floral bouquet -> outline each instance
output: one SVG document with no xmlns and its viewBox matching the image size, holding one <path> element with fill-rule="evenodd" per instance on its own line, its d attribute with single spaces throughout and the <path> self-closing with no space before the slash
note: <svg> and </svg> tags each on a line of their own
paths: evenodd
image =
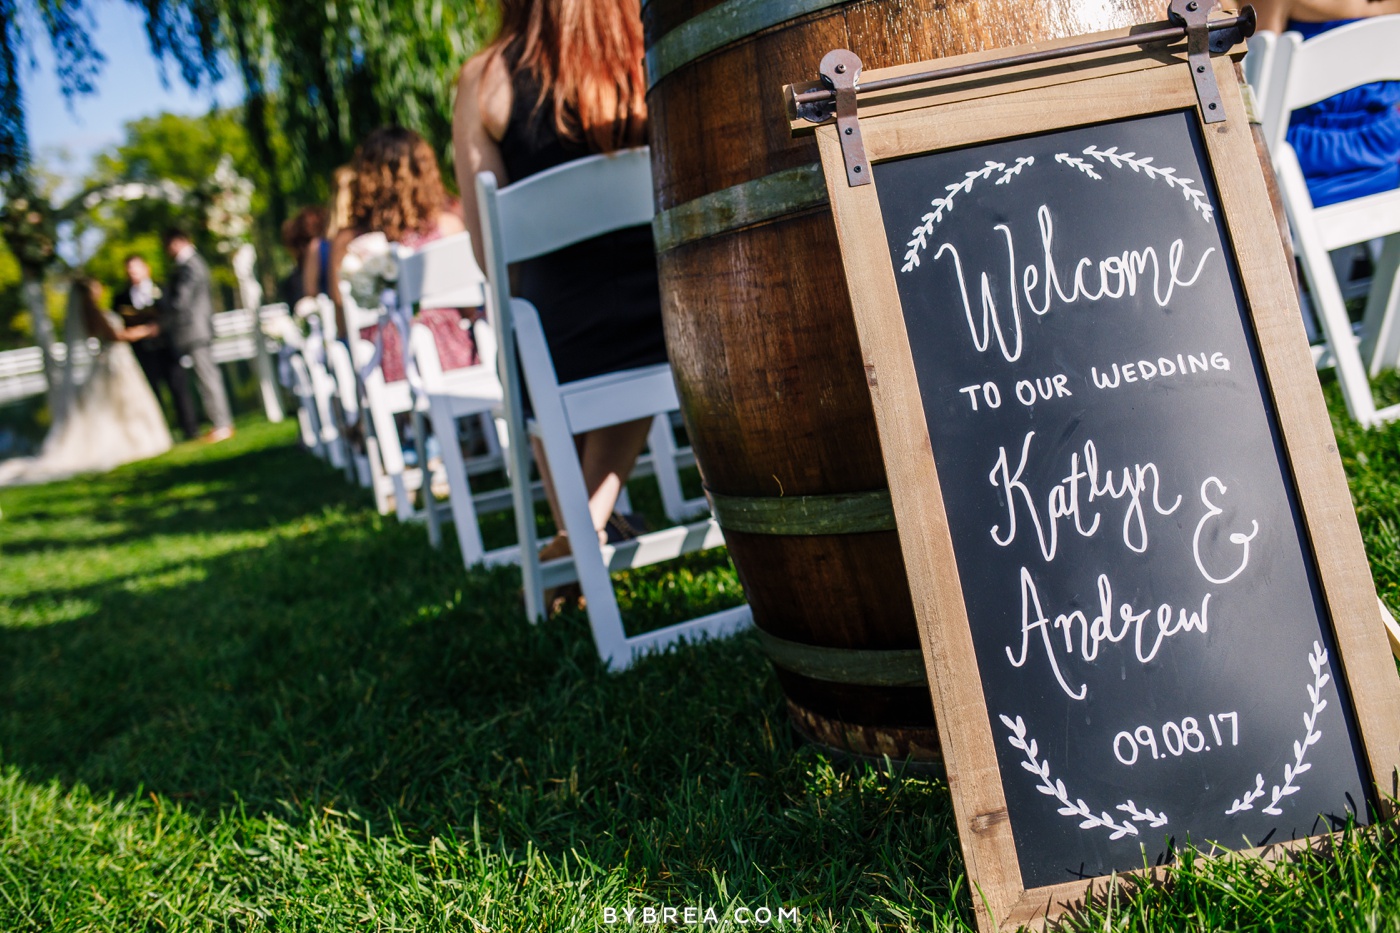
<svg viewBox="0 0 1400 933">
<path fill-rule="evenodd" d="M 359 236 L 348 245 L 346 254 L 341 263 L 340 275 L 350 286 L 352 296 L 357 304 L 364 308 L 377 308 L 384 302 L 384 293 L 393 289 L 397 281 L 398 267 L 395 248 L 380 231 Z"/>
</svg>

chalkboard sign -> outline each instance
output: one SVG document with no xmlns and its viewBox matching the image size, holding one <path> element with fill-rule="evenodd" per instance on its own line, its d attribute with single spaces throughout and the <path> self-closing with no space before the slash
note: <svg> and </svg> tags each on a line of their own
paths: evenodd
<svg viewBox="0 0 1400 933">
<path fill-rule="evenodd" d="M 875 176 L 907 332 L 955 547 L 959 574 L 1023 878 L 1032 887 L 1143 867 L 1183 841 L 1261 845 L 1368 818 L 1366 782 L 1349 701 L 1333 673 L 1335 646 L 1228 246 L 1192 115 L 1179 111 L 876 165 Z"/>
<path fill-rule="evenodd" d="M 835 131 L 818 132 L 935 700 L 962 839 L 983 925 L 1022 921 L 1075 901 L 1092 879 L 1170 862 L 1181 847 L 1246 851 L 1303 840 L 1376 818 L 1400 752 L 1400 690 L 1261 173 L 1227 59 L 1216 62 L 1230 120 L 1203 126 L 1186 65 L 1161 55 L 1138 68 L 1085 78 L 1083 68 L 1009 88 L 985 80 L 944 103 L 933 88 L 859 119 L 874 184 L 851 187 Z"/>
</svg>

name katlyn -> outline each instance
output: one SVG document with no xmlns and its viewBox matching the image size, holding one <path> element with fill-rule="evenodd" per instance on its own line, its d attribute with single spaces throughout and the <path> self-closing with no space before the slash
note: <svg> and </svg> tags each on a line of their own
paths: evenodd
<svg viewBox="0 0 1400 933">
<path fill-rule="evenodd" d="M 1006 520 L 990 527 L 993 542 L 1005 548 L 1018 539 L 1018 513 L 1026 514 L 1045 561 L 1052 562 L 1057 554 L 1060 519 L 1068 519 L 1071 528 L 1083 537 L 1092 537 L 1099 530 L 1101 514 L 1090 507 L 1105 500 L 1126 500 L 1122 525 L 1123 544 L 1135 553 L 1144 553 L 1148 546 L 1147 507 L 1160 516 L 1171 516 L 1183 502 L 1180 494 L 1168 505 L 1163 504 L 1161 475 L 1154 462 L 1127 464 L 1119 471 L 1100 468 L 1098 450 L 1092 438 L 1084 443 L 1082 458 L 1078 451 L 1071 453 L 1066 474 L 1046 490 L 1031 490 L 1023 478 L 1029 464 L 1035 431 L 1026 432 L 1014 473 L 1006 446 L 1000 447 L 997 460 L 987 478 L 1006 506 Z"/>
</svg>

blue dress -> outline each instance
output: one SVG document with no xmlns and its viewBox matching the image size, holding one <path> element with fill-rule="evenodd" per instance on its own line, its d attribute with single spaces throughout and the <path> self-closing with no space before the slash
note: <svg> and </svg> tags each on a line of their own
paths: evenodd
<svg viewBox="0 0 1400 933">
<path fill-rule="evenodd" d="M 1362 85 L 1293 112 L 1286 138 L 1297 154 L 1315 208 L 1400 187 L 1400 82 L 1378 82 Z M 1287 29 L 1301 33 L 1305 41 L 1354 20 L 1340 20 L 1321 23 L 1290 22 Z"/>
</svg>

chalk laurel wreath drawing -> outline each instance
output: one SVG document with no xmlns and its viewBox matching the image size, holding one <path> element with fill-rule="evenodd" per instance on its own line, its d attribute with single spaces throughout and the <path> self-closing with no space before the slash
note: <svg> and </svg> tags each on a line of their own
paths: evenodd
<svg viewBox="0 0 1400 933">
<path fill-rule="evenodd" d="M 1151 808 L 1139 809 L 1132 799 L 1114 807 L 1128 816 L 1119 823 L 1107 810 L 1095 814 L 1081 797 L 1071 801 L 1063 780 L 1050 778 L 1049 762 L 1039 760 L 1039 750 L 1035 739 L 1027 737 L 1027 729 L 1022 717 L 1018 715 L 1014 720 L 1003 714 L 999 718 L 1011 732 L 1007 740 L 1011 746 L 1024 752 L 1026 760 L 1020 763 L 1023 768 L 1038 778 L 1037 790 L 1043 794 L 1056 797 L 1061 805 L 1057 810 L 1062 816 L 1080 818 L 1079 828 L 1085 830 L 1103 828 L 1110 830 L 1110 840 L 1139 835 L 1139 830 L 1133 821 L 1142 822 L 1153 828 L 1167 825 L 1168 819 L 1165 813 L 1154 812 Z"/>
<path fill-rule="evenodd" d="M 970 192 L 979 181 L 986 181 L 997 175 L 995 185 L 1006 184 L 1036 162 L 1033 156 L 1017 157 L 1012 167 L 997 161 L 986 161 L 982 168 L 966 172 L 962 180 L 944 187 L 945 194 L 930 203 L 934 210 L 923 215 L 920 225 L 911 230 L 912 239 L 908 243 L 901 272 L 908 273 L 920 265 L 920 253 L 928 248 L 927 238 L 947 213 L 951 213 L 958 195 Z M 1164 181 L 1169 187 L 1180 188 L 1183 195 L 1208 223 L 1212 220 L 1214 209 L 1207 199 L 1204 191 L 1195 187 L 1196 180 L 1179 176 L 1175 168 L 1155 165 L 1153 156 L 1139 158 L 1135 152 L 1120 153 L 1117 146 L 1101 149 L 1091 144 L 1082 152 L 1102 167 L 1126 168 L 1151 180 Z M 1103 180 L 1103 174 L 1084 158 L 1062 152 L 1055 155 L 1054 161 L 1079 171 L 1092 180 Z"/>
<path fill-rule="evenodd" d="M 1278 805 L 1282 798 L 1297 792 L 1300 787 L 1294 782 L 1298 776 L 1311 769 L 1312 764 L 1304 761 L 1308 748 L 1317 743 L 1321 737 L 1317 722 L 1321 712 L 1327 705 L 1327 700 L 1322 697 L 1322 690 L 1331 680 L 1330 674 L 1322 672 L 1329 662 L 1328 654 L 1316 640 L 1308 660 L 1313 673 L 1313 683 L 1307 685 L 1307 691 L 1312 703 L 1312 710 L 1302 716 L 1306 731 L 1304 738 L 1293 743 L 1295 758 L 1292 764 L 1284 763 L 1284 784 L 1272 786 L 1270 803 L 1262 808 L 1262 812 L 1274 815 L 1282 815 Z M 1233 802 L 1226 815 L 1254 809 L 1254 803 L 1265 794 L 1265 779 L 1260 772 L 1256 777 L 1255 787 Z"/>
<path fill-rule="evenodd" d="M 955 198 L 962 193 L 969 193 L 979 180 L 989 180 L 994 173 L 1001 173 L 994 184 L 999 185 L 1007 183 L 1029 166 L 1034 164 L 1034 157 L 1019 157 L 1009 169 L 1005 163 L 987 160 L 982 168 L 966 172 L 962 181 L 945 186 L 945 195 L 930 202 L 935 210 L 923 216 L 921 225 L 912 231 L 913 239 L 907 244 L 910 248 L 905 256 L 906 264 L 901 270 L 907 272 L 919 265 L 919 252 L 927 248 L 927 236 L 931 235 L 935 225 L 941 222 L 945 213 L 952 213 Z"/>
<path fill-rule="evenodd" d="M 1128 819 L 1118 822 L 1105 810 L 1096 815 L 1081 798 L 1070 800 L 1066 787 L 1061 779 L 1051 779 L 1048 761 L 1041 761 L 1036 740 L 1027 737 L 1027 728 L 1021 716 L 1012 719 L 1004 714 L 998 717 L 1011 732 L 1006 741 L 1027 756 L 1020 766 L 1038 778 L 1037 791 L 1057 798 L 1061 804 L 1058 811 L 1061 815 L 1081 818 L 1080 829 L 1106 828 L 1110 830 L 1110 840 L 1116 840 L 1128 835 L 1137 836 L 1139 831 L 1132 821 L 1143 822 L 1154 828 L 1167 825 L 1167 816 L 1147 808 L 1141 809 L 1130 799 L 1114 808 L 1128 815 Z M 1305 686 L 1313 707 L 1302 716 L 1306 735 L 1293 743 L 1294 761 L 1284 765 L 1282 785 L 1272 785 L 1270 802 L 1261 808 L 1264 813 L 1277 816 L 1282 814 L 1279 804 L 1282 799 L 1300 791 L 1296 779 L 1313 766 L 1304 760 L 1308 749 L 1319 741 L 1322 734 L 1317 725 L 1320 714 L 1329 703 L 1321 694 L 1331 680 L 1331 675 L 1323 670 L 1329 665 L 1329 654 L 1316 640 L 1308 658 L 1314 681 Z M 1266 794 L 1264 776 L 1259 772 L 1254 788 L 1232 802 L 1226 816 L 1254 809 L 1255 803 Z"/>
</svg>

